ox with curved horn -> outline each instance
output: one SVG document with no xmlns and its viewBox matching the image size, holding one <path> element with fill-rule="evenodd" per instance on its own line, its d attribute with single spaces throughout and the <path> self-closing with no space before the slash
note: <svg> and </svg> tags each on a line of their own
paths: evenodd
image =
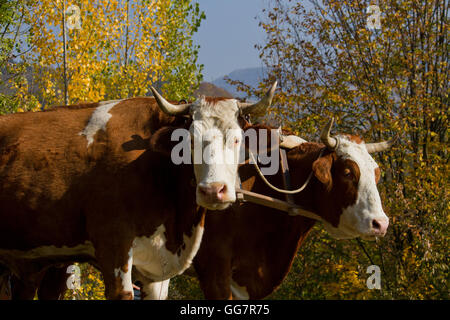
<svg viewBox="0 0 450 320">
<path fill-rule="evenodd" d="M 321 141 L 326 145 L 328 149 L 332 150 L 336 150 L 338 147 L 340 142 L 339 137 L 334 137 L 330 135 L 331 128 L 334 122 L 334 118 L 332 118 L 324 128 L 321 134 Z M 391 148 L 394 144 L 398 138 L 397 136 L 388 141 L 384 141 L 375 143 L 371 143 L 365 144 L 366 149 L 368 153 L 373 153 L 385 151 Z"/>
<path fill-rule="evenodd" d="M 335 150 L 338 148 L 339 144 L 339 138 L 330 136 L 330 132 L 334 122 L 334 116 L 327 124 L 323 129 L 320 136 L 322 143 L 324 143 L 327 148 L 331 150 Z"/>
<path fill-rule="evenodd" d="M 264 115 L 268 107 L 271 105 L 275 90 L 277 85 L 277 81 L 275 81 L 271 87 L 267 92 L 263 98 L 259 101 L 255 103 L 238 103 L 238 105 L 243 115 L 244 114 L 251 114 L 255 116 L 260 116 Z"/>
<path fill-rule="evenodd" d="M 365 145 L 368 152 L 369 153 L 373 153 L 385 151 L 391 148 L 396 142 L 398 138 L 398 136 L 395 136 L 395 137 L 387 141 L 385 141 L 374 143 L 369 143 Z"/>
<path fill-rule="evenodd" d="M 167 114 L 176 116 L 177 115 L 185 115 L 189 113 L 189 110 L 192 105 L 193 104 L 185 103 L 187 104 L 174 105 L 170 103 L 159 94 L 153 86 L 150 87 L 150 88 L 158 105 L 161 109 L 161 110 Z"/>
<path fill-rule="evenodd" d="M 238 161 L 231 161 L 227 159 L 237 159 L 243 135 L 240 125 L 239 116 L 246 114 L 257 114 L 264 113 L 271 104 L 276 86 L 276 81 L 267 93 L 258 103 L 241 103 L 234 99 L 222 99 L 214 100 L 201 98 L 190 104 L 173 105 L 165 99 L 151 86 L 151 90 L 159 107 L 164 113 L 175 116 L 190 116 L 194 119 L 190 125 L 189 130 L 191 137 L 191 141 L 201 142 L 191 144 L 191 161 L 200 158 L 200 163 L 195 163 L 194 172 L 197 183 L 196 199 L 198 204 L 210 210 L 223 210 L 236 200 L 235 187 L 238 174 Z M 221 143 L 224 137 L 231 141 L 236 141 L 231 149 L 228 144 Z M 201 151 L 201 157 L 195 157 L 196 151 Z M 218 117 L 227 121 L 217 121 Z M 168 154 L 172 155 L 171 150 Z"/>
</svg>

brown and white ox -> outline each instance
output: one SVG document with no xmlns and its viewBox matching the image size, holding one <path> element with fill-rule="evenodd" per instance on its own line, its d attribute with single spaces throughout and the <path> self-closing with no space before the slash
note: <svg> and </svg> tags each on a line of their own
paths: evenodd
<svg viewBox="0 0 450 320">
<path fill-rule="evenodd" d="M 246 202 L 233 204 L 221 214 L 206 215 L 206 229 L 199 251 L 194 259 L 194 266 L 206 299 L 262 299 L 274 291 L 281 283 L 289 271 L 296 253 L 316 221 L 300 216 L 290 216 L 274 209 Z M 312 171 L 313 177 L 305 189 L 294 196 L 295 203 L 319 215 L 326 229 L 334 239 L 343 239 L 360 238 L 371 240 L 385 235 L 390 221 L 384 212 L 376 185 L 380 178 L 380 169 L 370 154 L 388 149 L 394 141 L 366 144 L 358 137 L 348 135 L 330 136 L 331 122 L 323 130 L 321 138 L 323 144 L 308 142 L 290 135 L 280 146 L 290 149 L 287 156 L 292 181 L 296 186 L 303 185 Z M 253 165 L 245 164 L 239 170 L 243 189 L 278 198 L 284 198 L 281 194 L 268 187 L 260 178 Z M 160 283 L 154 283 L 153 296 L 146 298 L 163 299 L 167 297 L 169 279 Z M 283 185 L 282 175 L 279 171 L 274 177 L 267 177 L 273 185 L 279 186 Z M 264 126 L 254 126 L 246 128 L 269 129 Z"/>
<path fill-rule="evenodd" d="M 244 104 L 234 99 L 217 100 L 202 98 L 191 104 L 175 105 L 168 102 L 152 88 L 155 98 L 139 98 L 57 108 L 50 111 L 0 116 L 0 267 L 6 267 L 24 287 L 36 287 L 49 267 L 75 261 L 90 262 L 101 270 L 104 279 L 107 299 L 133 299 L 131 272 L 133 264 L 143 277 L 156 281 L 167 279 L 183 272 L 191 263 L 199 247 L 204 230 L 205 209 L 224 209 L 235 201 L 235 184 L 238 163 L 222 162 L 196 163 L 194 170 L 191 164 L 174 165 L 170 158 L 173 142 L 171 136 L 175 129 L 195 127 L 207 145 L 232 133 L 233 146 L 224 143 L 223 148 L 215 148 L 215 161 L 239 149 L 241 138 L 239 123 L 243 114 L 263 112 L 271 102 L 275 88 L 275 83 L 262 100 L 254 104 Z M 16 298 L 32 298 L 35 293 L 26 292 Z M 213 129 L 223 135 L 207 135 Z"/>
<path fill-rule="evenodd" d="M 207 228 L 199 251 L 194 259 L 194 266 L 206 299 L 262 299 L 274 291 L 281 283 L 289 271 L 296 253 L 316 221 L 300 216 L 292 216 L 274 209 L 247 202 L 234 204 L 221 214 L 205 216 Z M 349 239 L 359 237 L 369 240 L 384 236 L 388 228 L 389 220 L 384 212 L 376 185 L 380 178 L 380 169 L 370 154 L 388 149 L 394 141 L 366 144 L 358 137 L 348 135 L 330 136 L 331 121 L 323 131 L 321 136 L 322 144 L 302 141 L 301 139 L 290 139 L 289 143 L 282 143 L 283 148 L 289 146 L 287 156 L 292 182 L 296 186 L 302 185 L 312 171 L 313 177 L 305 189 L 294 196 L 295 203 L 320 216 L 326 229 L 334 239 Z M 258 175 L 252 164 L 245 164 L 239 170 L 243 189 L 282 199 L 283 195 L 269 188 Z M 155 284 L 155 294 L 154 299 L 165 298 L 169 281 Z M 268 179 L 273 185 L 283 186 L 281 171 Z M 261 125 L 259 129 L 270 129 Z M 319 156 L 324 147 L 323 155 Z"/>
<path fill-rule="evenodd" d="M 206 222 L 208 226 L 198 253 L 193 261 L 203 291 L 207 299 L 262 299 L 274 291 L 281 283 L 289 271 L 296 253 L 316 221 L 300 216 L 290 216 L 277 210 L 247 202 L 231 206 L 221 215 L 207 215 Z M 286 153 L 292 182 L 296 186 L 302 185 L 312 171 L 314 176 L 303 191 L 293 196 L 295 203 L 320 216 L 326 229 L 334 239 L 348 239 L 359 237 L 369 240 L 384 236 L 388 228 L 389 220 L 384 212 L 376 185 L 380 178 L 380 169 L 369 153 L 387 150 L 394 141 L 366 144 L 358 137 L 348 135 L 330 136 L 331 122 L 323 130 L 321 136 L 322 144 L 310 142 L 298 143 Z M 248 164 L 238 169 L 244 189 L 282 199 L 282 195 L 268 187 L 261 179 L 252 165 Z M 283 186 L 281 171 L 277 175 L 267 178 L 274 185 Z M 323 148 L 327 148 L 320 157 L 320 153 Z"/>
<path fill-rule="evenodd" d="M 194 259 L 195 269 L 206 298 L 211 299 L 258 299 L 266 297 L 277 288 L 288 273 L 296 253 L 315 223 L 313 220 L 299 216 L 294 217 L 270 208 L 246 202 L 239 204 L 235 203 L 221 214 L 207 214 L 206 219 L 207 227 L 198 253 Z M 297 185 L 302 185 L 312 171 L 313 178 L 303 192 L 294 196 L 295 203 L 320 215 L 325 227 L 332 236 L 339 239 L 359 237 L 367 239 L 384 236 L 388 226 L 388 219 L 383 211 L 376 185 L 380 177 L 380 171 L 370 153 L 386 150 L 392 145 L 393 141 L 371 144 L 366 144 L 356 136 L 342 135 L 334 138 L 329 135 L 331 123 L 323 131 L 321 137 L 324 144 L 310 143 L 298 138 L 291 136 L 282 143 L 282 147 L 289 149 L 288 158 L 292 181 Z M 245 164 L 239 170 L 243 189 L 279 198 L 280 194 L 268 187 L 260 178 L 251 164 Z M 65 284 L 65 278 L 57 282 L 58 277 L 64 277 L 65 269 L 51 269 L 46 275 L 39 289 L 43 297 L 57 298 Z M 144 278 L 145 299 L 166 299 L 168 290 L 169 280 L 158 282 L 151 282 Z M 267 179 L 275 185 L 282 186 L 281 172 Z M 271 129 L 264 126 L 249 126 L 246 128 Z M 142 280 L 137 272 L 133 280 Z M 320 158 L 320 152 L 326 148 Z"/>
</svg>

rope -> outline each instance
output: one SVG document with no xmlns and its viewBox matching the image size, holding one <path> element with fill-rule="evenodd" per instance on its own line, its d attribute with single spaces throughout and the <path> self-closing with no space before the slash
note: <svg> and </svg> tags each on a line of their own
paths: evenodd
<svg viewBox="0 0 450 320">
<path fill-rule="evenodd" d="M 250 157 L 252 158 L 253 164 L 255 167 L 258 173 L 263 180 L 269 187 L 278 192 L 285 194 L 295 194 L 300 192 L 304 190 L 308 184 L 313 175 L 313 171 L 312 170 L 304 184 L 299 188 L 294 190 L 287 190 L 278 188 L 272 185 L 266 178 L 261 171 L 254 157 L 253 153 L 249 150 Z M 318 160 L 322 155 L 323 153 L 326 148 L 323 148 L 320 153 L 318 157 Z"/>
<path fill-rule="evenodd" d="M 359 246 L 360 246 L 367 257 L 372 265 L 376 264 L 374 262 L 366 250 L 364 246 L 359 238 L 356 238 L 356 240 Z"/>
</svg>

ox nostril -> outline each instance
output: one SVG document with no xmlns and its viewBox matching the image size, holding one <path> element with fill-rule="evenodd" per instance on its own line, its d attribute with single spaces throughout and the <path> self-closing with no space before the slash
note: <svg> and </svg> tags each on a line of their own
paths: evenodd
<svg viewBox="0 0 450 320">
<path fill-rule="evenodd" d="M 198 188 L 199 192 L 202 196 L 211 200 L 214 201 L 220 200 L 220 201 L 224 200 L 227 189 L 226 185 L 227 184 L 223 183 L 214 182 L 206 185 L 199 185 Z"/>
<path fill-rule="evenodd" d="M 389 222 L 387 219 L 386 221 L 382 219 L 383 220 L 378 220 L 374 219 L 373 221 L 372 219 L 372 227 L 376 233 L 384 236 L 386 233 L 389 223 Z"/>
<path fill-rule="evenodd" d="M 225 184 L 223 185 L 220 187 L 219 187 L 217 192 L 218 194 L 222 194 L 226 193 L 227 189 Z"/>
<path fill-rule="evenodd" d="M 381 229 L 381 225 L 380 224 L 377 220 L 373 220 L 372 223 L 372 227 L 377 230 L 380 230 Z"/>
<path fill-rule="evenodd" d="M 226 190 L 226 185 L 223 183 L 212 183 L 211 186 L 213 197 L 214 197 L 218 200 L 223 200 L 224 195 Z"/>
</svg>

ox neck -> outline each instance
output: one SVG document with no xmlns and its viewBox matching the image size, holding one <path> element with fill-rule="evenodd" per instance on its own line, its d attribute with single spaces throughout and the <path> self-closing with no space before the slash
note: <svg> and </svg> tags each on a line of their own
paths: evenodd
<svg viewBox="0 0 450 320">
<path fill-rule="evenodd" d="M 260 268 L 265 271 L 263 279 L 251 276 L 242 283 L 256 298 L 261 298 L 271 293 L 273 288 L 281 284 L 288 272 L 298 249 L 314 225 L 316 221 L 300 216 L 293 217 L 274 209 L 259 205 L 250 204 L 238 207 L 242 210 L 237 217 L 243 220 L 243 225 L 250 225 L 257 226 L 257 231 L 252 236 L 252 242 L 257 243 L 266 243 L 268 235 L 271 235 L 269 243 L 262 249 L 255 245 L 256 254 L 261 257 L 266 257 L 254 262 L 256 268 Z M 300 153 L 294 150 L 288 153 L 288 163 L 290 170 L 292 187 L 296 188 L 304 183 L 311 171 L 312 165 L 319 155 L 321 148 L 310 152 Z M 240 175 L 243 188 L 253 192 L 283 200 L 285 195 L 271 189 L 260 177 L 251 163 L 240 167 Z M 314 176 L 305 189 L 298 194 L 293 195 L 295 204 L 302 206 L 306 209 L 314 212 L 315 207 L 313 193 L 317 180 Z M 283 186 L 282 173 L 280 169 L 276 175 L 266 177 L 271 183 L 277 186 Z"/>
<path fill-rule="evenodd" d="M 288 154 L 287 160 L 290 170 L 291 186 L 287 187 L 283 178 L 283 172 L 281 168 L 281 160 L 278 172 L 274 175 L 267 175 L 263 177 L 267 180 L 265 182 L 261 176 L 260 177 L 261 171 L 258 175 L 257 169 L 250 164 L 241 167 L 240 172 L 241 181 L 246 181 L 249 177 L 253 177 L 253 182 L 244 184 L 244 189 L 248 190 L 252 192 L 284 201 L 286 201 L 286 194 L 277 191 L 276 189 L 287 189 L 291 190 L 303 185 L 304 185 L 304 189 L 298 193 L 289 195 L 291 199 L 290 201 L 296 205 L 299 205 L 305 209 L 314 212 L 315 207 L 311 200 L 312 200 L 311 192 L 315 188 L 311 188 L 312 181 L 317 179 L 313 176 L 312 176 L 309 182 L 305 183 L 310 175 L 311 173 L 312 163 L 316 160 L 322 150 L 320 148 L 315 152 L 308 152 L 304 154 L 292 153 Z M 258 167 L 261 165 L 259 162 Z"/>
<path fill-rule="evenodd" d="M 323 147 L 307 146 L 307 148 L 301 147 L 300 152 L 296 149 L 292 150 L 287 153 L 287 159 L 290 170 L 291 189 L 296 188 L 304 184 L 312 172 L 312 165 L 318 158 Z M 296 204 L 304 208 L 317 214 L 319 214 L 317 205 L 315 203 L 315 198 L 313 194 L 319 182 L 313 174 L 310 180 L 303 191 L 293 195 L 293 199 Z"/>
</svg>

